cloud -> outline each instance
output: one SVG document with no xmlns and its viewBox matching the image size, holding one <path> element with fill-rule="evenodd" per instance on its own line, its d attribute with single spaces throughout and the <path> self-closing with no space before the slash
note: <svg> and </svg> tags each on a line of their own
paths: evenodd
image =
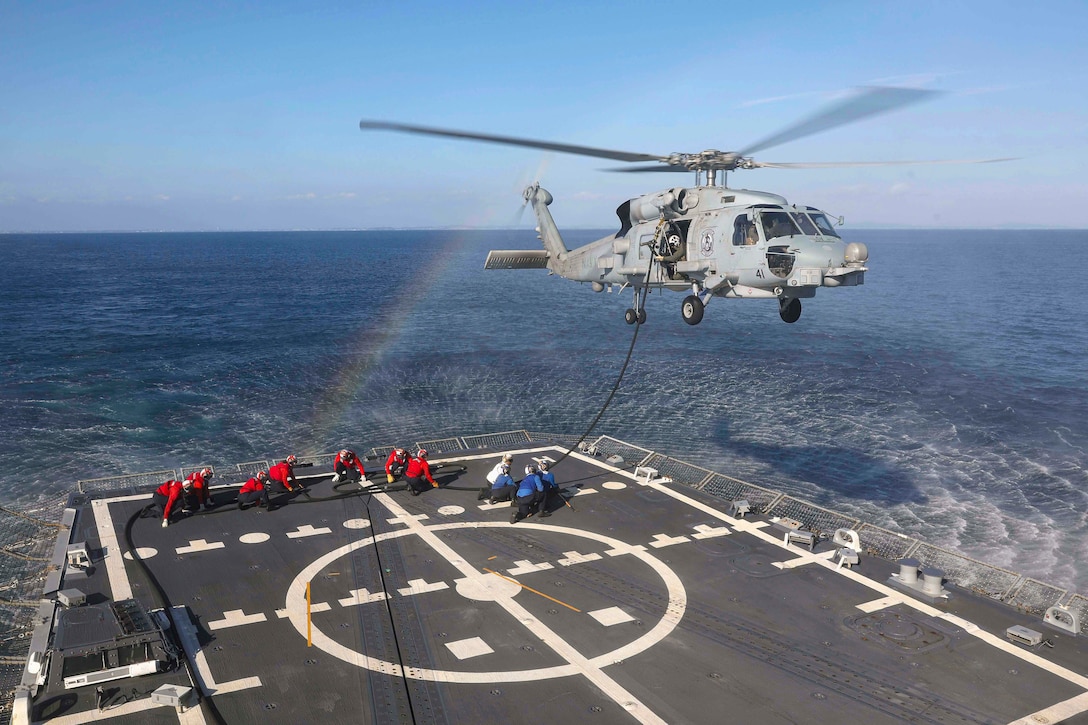
<svg viewBox="0 0 1088 725">
<path fill-rule="evenodd" d="M 161 201 L 166 201 L 170 199 L 170 196 L 161 194 L 155 195 L 154 199 Z"/>
<path fill-rule="evenodd" d="M 343 199 L 351 199 L 356 197 L 358 195 L 354 192 L 341 192 L 334 194 L 330 195 L 326 198 Z"/>
<path fill-rule="evenodd" d="M 288 200 L 311 200 L 317 198 L 316 193 L 312 192 L 307 193 L 292 195 L 285 197 Z"/>
</svg>

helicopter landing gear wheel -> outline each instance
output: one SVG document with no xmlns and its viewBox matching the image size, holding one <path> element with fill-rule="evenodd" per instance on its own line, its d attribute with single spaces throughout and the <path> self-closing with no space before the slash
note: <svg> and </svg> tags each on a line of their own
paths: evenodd
<svg viewBox="0 0 1088 725">
<path fill-rule="evenodd" d="M 787 323 L 795 323 L 799 318 L 802 311 L 802 306 L 799 298 L 783 298 L 779 300 L 780 308 L 779 314 L 782 320 Z"/>
<path fill-rule="evenodd" d="M 634 309 L 630 308 L 625 311 L 624 315 L 624 319 L 627 324 L 631 325 L 635 324 L 638 316 Z"/>
<path fill-rule="evenodd" d="M 637 321 L 639 325 L 645 324 L 647 318 L 647 314 L 644 308 L 638 311 L 637 316 Z"/>
<path fill-rule="evenodd" d="M 704 311 L 704 304 L 698 296 L 694 295 L 689 295 L 683 300 L 681 308 L 682 316 L 685 322 L 690 325 L 697 325 L 702 319 Z"/>
</svg>

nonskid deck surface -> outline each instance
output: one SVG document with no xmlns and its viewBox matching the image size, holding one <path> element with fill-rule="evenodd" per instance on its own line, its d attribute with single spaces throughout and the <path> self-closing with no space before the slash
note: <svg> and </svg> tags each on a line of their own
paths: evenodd
<svg viewBox="0 0 1088 725">
<path fill-rule="evenodd" d="M 1011 722 L 1037 713 L 1081 712 L 1088 684 L 1088 652 L 1081 638 L 1046 632 L 1054 647 L 1029 648 L 1007 642 L 1003 631 L 1014 624 L 1041 628 L 1026 616 L 956 588 L 947 600 L 930 605 L 887 585 L 893 564 L 863 556 L 857 569 L 836 568 L 831 558 L 838 547 L 823 541 L 813 551 L 782 543 L 782 531 L 767 519 L 728 516 L 728 503 L 682 486 L 646 479 L 575 452 L 552 468 L 568 502 L 553 504 L 552 516 L 510 523 L 511 506 L 476 500 L 501 450 L 456 457 L 435 475 L 441 486 L 414 498 L 404 490 L 345 496 L 322 469 L 307 470 L 308 493 L 280 495 L 276 510 L 236 509 L 231 488 L 216 491 L 217 508 L 162 529 L 157 518 L 138 518 L 150 496 L 132 496 L 96 502 L 81 524 L 89 542 L 105 548 L 106 560 L 80 586 L 155 606 L 187 607 L 193 624 L 196 667 L 215 708 L 181 715 L 199 721 L 289 723 L 312 722 L 551 722 L 650 723 L 850 721 L 859 722 Z M 178 722 L 179 714 L 135 697 L 166 681 L 184 682 L 177 674 L 122 681 L 115 708 L 97 714 L 89 688 L 38 697 L 35 716 L 74 722 L 101 715 L 133 722 Z M 559 459 L 565 448 L 515 449 L 514 471 L 535 457 Z M 169 601 L 157 602 L 156 583 Z"/>
</svg>

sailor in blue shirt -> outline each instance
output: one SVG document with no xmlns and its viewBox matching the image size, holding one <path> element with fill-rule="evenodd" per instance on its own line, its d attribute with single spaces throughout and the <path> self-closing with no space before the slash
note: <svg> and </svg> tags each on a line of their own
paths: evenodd
<svg viewBox="0 0 1088 725">
<path fill-rule="evenodd" d="M 541 517 L 548 517 L 552 515 L 549 509 L 549 501 L 560 493 L 553 473 L 549 471 L 549 462 L 543 459 L 539 464 L 540 476 L 543 486 L 540 505 Z"/>
<path fill-rule="evenodd" d="M 487 498 L 490 504 L 494 504 L 497 502 L 510 500 L 517 488 L 517 484 L 509 474 L 510 468 L 510 464 L 504 462 L 500 464 L 498 473 L 490 486 L 484 488 L 478 497 L 478 501 Z"/>
<path fill-rule="evenodd" d="M 525 476 L 518 485 L 515 498 L 518 508 L 511 516 L 511 523 L 513 524 L 529 515 L 531 508 L 542 500 L 544 487 L 541 479 L 537 473 L 534 465 L 530 464 L 525 467 Z"/>
</svg>

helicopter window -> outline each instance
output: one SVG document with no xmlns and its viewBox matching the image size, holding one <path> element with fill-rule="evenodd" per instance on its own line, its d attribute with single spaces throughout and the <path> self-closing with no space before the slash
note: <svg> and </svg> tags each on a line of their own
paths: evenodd
<svg viewBox="0 0 1088 725">
<path fill-rule="evenodd" d="M 824 213 L 814 213 L 810 212 L 810 215 L 822 234 L 829 236 L 840 237 L 838 235 Z"/>
<path fill-rule="evenodd" d="M 802 230 L 804 234 L 814 236 L 819 233 L 816 227 L 810 219 L 803 213 L 796 212 L 792 214 L 795 221 Z"/>
<path fill-rule="evenodd" d="M 759 240 L 757 226 L 746 216 L 740 216 L 735 220 L 732 244 L 735 246 L 747 246 L 757 244 Z"/>
<path fill-rule="evenodd" d="M 763 227 L 765 237 L 769 240 L 778 237 L 797 235 L 801 233 L 789 214 L 784 211 L 761 212 L 761 220 Z"/>
</svg>

